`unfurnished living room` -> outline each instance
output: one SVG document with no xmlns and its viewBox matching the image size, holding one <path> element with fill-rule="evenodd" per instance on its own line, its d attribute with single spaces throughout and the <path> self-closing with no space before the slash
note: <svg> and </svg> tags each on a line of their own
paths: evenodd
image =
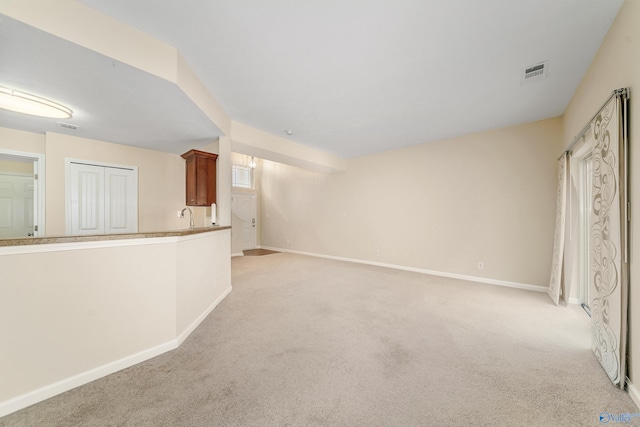
<svg viewBox="0 0 640 427">
<path fill-rule="evenodd" d="M 633 108 L 636 82 L 640 85 L 640 0 L 337 0 L 314 1 L 0 0 L 0 426 L 555 426 L 640 425 L 640 315 L 640 294 L 632 284 L 640 273 L 635 200 L 640 200 L 634 128 L 640 109 Z"/>
</svg>

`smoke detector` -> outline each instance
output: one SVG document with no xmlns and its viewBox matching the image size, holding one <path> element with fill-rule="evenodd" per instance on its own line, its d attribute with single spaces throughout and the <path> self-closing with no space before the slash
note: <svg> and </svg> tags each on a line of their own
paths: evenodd
<svg viewBox="0 0 640 427">
<path fill-rule="evenodd" d="M 547 78 L 549 65 L 549 61 L 546 61 L 527 67 L 522 70 L 521 85 L 527 84 L 533 82 L 543 80 Z"/>
</svg>

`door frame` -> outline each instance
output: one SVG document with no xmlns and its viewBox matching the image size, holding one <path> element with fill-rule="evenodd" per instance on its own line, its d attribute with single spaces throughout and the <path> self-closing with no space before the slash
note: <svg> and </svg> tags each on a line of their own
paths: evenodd
<svg viewBox="0 0 640 427">
<path fill-rule="evenodd" d="M 574 219 L 577 220 L 575 243 L 573 243 L 574 258 L 577 263 L 577 274 L 575 279 L 578 284 L 578 303 L 583 305 L 588 314 L 590 305 L 589 296 L 589 290 L 591 278 L 589 272 L 590 264 L 588 248 L 590 243 L 590 223 L 591 189 L 588 185 L 591 178 L 587 176 L 586 161 L 592 156 L 593 146 L 593 141 L 588 141 L 584 140 L 574 151 L 572 155 L 571 165 L 572 185 L 571 192 L 576 191 L 571 197 L 576 197 L 575 207 L 577 211 Z"/>
<path fill-rule="evenodd" d="M 34 199 L 34 226 L 37 226 L 37 230 L 34 229 L 34 237 L 46 236 L 45 221 L 45 194 L 46 182 L 45 173 L 46 169 L 45 164 L 45 155 L 36 153 L 10 150 L 0 148 L 0 155 L 12 157 L 33 162 L 34 168 Z"/>
<path fill-rule="evenodd" d="M 579 237 L 580 245 L 579 264 L 580 272 L 579 276 L 580 284 L 580 302 L 590 310 L 590 302 L 589 293 L 591 285 L 590 264 L 590 250 L 591 244 L 590 240 L 591 206 L 591 176 L 589 176 L 592 166 L 588 166 L 588 162 L 592 164 L 592 154 L 589 152 L 578 158 L 578 162 L 579 168 L 578 173 L 579 179 L 578 184 L 579 200 Z"/>
</svg>

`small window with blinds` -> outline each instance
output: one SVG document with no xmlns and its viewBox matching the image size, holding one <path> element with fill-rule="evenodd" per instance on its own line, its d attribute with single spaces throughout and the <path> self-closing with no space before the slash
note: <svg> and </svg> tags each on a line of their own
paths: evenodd
<svg viewBox="0 0 640 427">
<path fill-rule="evenodd" d="M 249 189 L 253 188 L 252 181 L 252 170 L 250 167 L 238 165 L 232 165 L 232 187 L 245 188 Z"/>
</svg>

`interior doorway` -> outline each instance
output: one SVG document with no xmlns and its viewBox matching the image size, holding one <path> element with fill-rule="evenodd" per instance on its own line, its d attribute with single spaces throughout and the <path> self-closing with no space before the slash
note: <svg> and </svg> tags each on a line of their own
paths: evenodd
<svg viewBox="0 0 640 427">
<path fill-rule="evenodd" d="M 577 206 L 577 225 L 576 229 L 577 233 L 577 252 L 576 256 L 577 264 L 578 296 L 579 303 L 590 316 L 592 276 L 590 273 L 591 235 L 591 229 L 590 231 L 592 210 L 593 144 L 585 142 L 575 150 L 572 158 L 571 173 L 576 200 L 574 206 Z"/>
<path fill-rule="evenodd" d="M 589 255 L 591 251 L 590 229 L 591 219 L 592 168 L 592 155 L 590 151 L 587 155 L 579 159 L 579 174 L 580 210 L 579 212 L 581 249 L 580 254 L 580 301 L 585 310 L 590 314 L 590 298 L 591 276 L 589 269 Z"/>
<path fill-rule="evenodd" d="M 45 236 L 44 183 L 44 155 L 0 149 L 0 238 L 11 238 Z"/>
<path fill-rule="evenodd" d="M 0 238 L 7 238 L 28 237 L 33 236 L 34 230 L 34 190 L 33 175 L 0 171 Z"/>
</svg>

